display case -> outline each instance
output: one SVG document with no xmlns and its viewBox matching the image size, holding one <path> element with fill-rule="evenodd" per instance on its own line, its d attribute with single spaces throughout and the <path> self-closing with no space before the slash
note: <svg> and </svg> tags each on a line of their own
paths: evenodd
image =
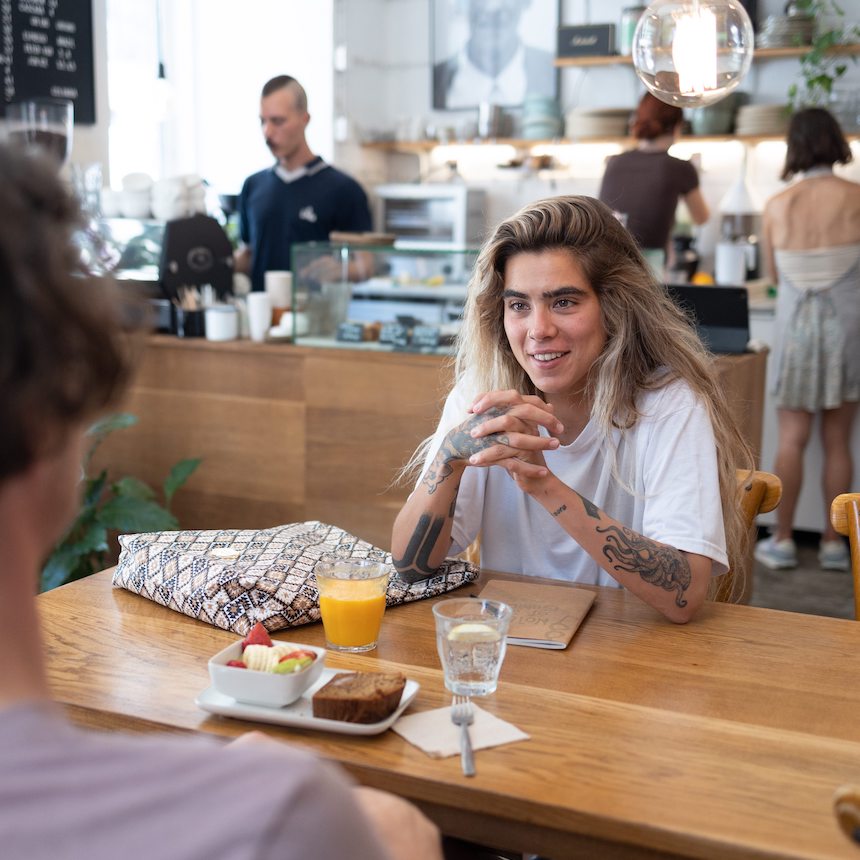
<svg viewBox="0 0 860 860">
<path fill-rule="evenodd" d="M 469 281 L 478 250 L 473 248 L 437 250 L 331 242 L 296 243 L 292 248 L 293 291 L 290 323 L 295 343 L 314 346 L 345 346 L 357 348 L 435 353 L 448 352 L 459 327 Z"/>
<path fill-rule="evenodd" d="M 157 285 L 159 273 L 159 264 L 164 236 L 165 222 L 148 219 L 124 218 L 102 218 L 97 221 L 99 234 L 112 259 L 112 272 L 118 279 L 145 282 Z"/>
</svg>

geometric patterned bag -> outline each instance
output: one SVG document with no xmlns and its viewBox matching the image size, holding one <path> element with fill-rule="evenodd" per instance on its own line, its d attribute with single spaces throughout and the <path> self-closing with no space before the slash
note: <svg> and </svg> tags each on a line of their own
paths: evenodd
<svg viewBox="0 0 860 860">
<path fill-rule="evenodd" d="M 391 555 L 333 525 L 312 521 L 256 530 L 216 530 L 160 532 L 120 535 L 121 550 L 112 585 L 122 587 L 186 615 L 244 636 L 258 620 L 271 632 L 320 620 L 320 615 L 314 569 L 321 556 L 333 554 L 346 558 L 370 558 L 391 565 Z M 440 574 L 410 586 L 398 578 L 392 565 L 385 605 L 389 606 L 436 596 L 478 579 L 479 569 L 470 563 L 454 558 L 444 561 Z"/>
</svg>

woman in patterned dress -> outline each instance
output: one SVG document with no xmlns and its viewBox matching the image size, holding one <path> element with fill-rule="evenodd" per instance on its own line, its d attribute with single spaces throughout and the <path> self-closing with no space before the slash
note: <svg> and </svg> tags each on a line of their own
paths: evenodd
<svg viewBox="0 0 860 860">
<path fill-rule="evenodd" d="M 833 175 L 833 165 L 850 163 L 853 155 L 836 120 L 823 108 L 809 108 L 794 114 L 789 128 L 783 180 L 795 179 L 795 183 L 769 200 L 764 210 L 763 227 L 771 278 L 778 284 L 776 340 L 770 366 L 770 386 L 776 397 L 779 438 L 774 470 L 784 483 L 775 532 L 756 546 L 756 559 L 774 569 L 795 567 L 798 561 L 791 531 L 803 477 L 803 455 L 818 414 L 824 458 L 822 481 L 825 512 L 819 559 L 823 569 L 848 570 L 848 548 L 829 523 L 829 508 L 833 497 L 850 489 L 853 467 L 850 442 L 860 389 L 860 185 Z"/>
</svg>

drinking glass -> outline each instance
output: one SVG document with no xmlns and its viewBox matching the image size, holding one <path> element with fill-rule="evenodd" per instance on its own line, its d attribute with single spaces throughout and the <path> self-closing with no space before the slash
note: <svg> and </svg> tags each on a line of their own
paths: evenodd
<svg viewBox="0 0 860 860">
<path fill-rule="evenodd" d="M 437 648 L 444 672 L 445 685 L 454 695 L 473 696 L 485 696 L 495 692 L 506 648 L 506 637 L 513 611 L 507 604 L 498 601 L 469 598 L 455 598 L 438 602 L 433 607 L 436 629 Z"/>
<path fill-rule="evenodd" d="M 9 141 L 28 147 L 39 149 L 50 157 L 60 168 L 66 162 L 71 152 L 73 131 L 73 103 L 67 100 L 59 99 L 37 98 L 7 105 L 6 114 Z"/>
<path fill-rule="evenodd" d="M 315 575 L 319 593 L 319 602 L 327 647 L 338 651 L 361 652 L 375 649 L 385 608 L 386 591 L 391 569 L 383 563 L 372 559 L 324 558 L 315 566 Z"/>
</svg>

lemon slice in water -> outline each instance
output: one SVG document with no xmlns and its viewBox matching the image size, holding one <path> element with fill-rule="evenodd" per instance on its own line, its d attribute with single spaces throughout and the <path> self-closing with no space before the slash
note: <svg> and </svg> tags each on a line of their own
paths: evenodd
<svg viewBox="0 0 860 860">
<path fill-rule="evenodd" d="M 449 641 L 453 641 L 477 643 L 491 643 L 496 642 L 501 638 L 498 630 L 483 623 L 474 623 L 468 622 L 459 624 L 452 628 L 448 633 L 447 637 Z"/>
</svg>

